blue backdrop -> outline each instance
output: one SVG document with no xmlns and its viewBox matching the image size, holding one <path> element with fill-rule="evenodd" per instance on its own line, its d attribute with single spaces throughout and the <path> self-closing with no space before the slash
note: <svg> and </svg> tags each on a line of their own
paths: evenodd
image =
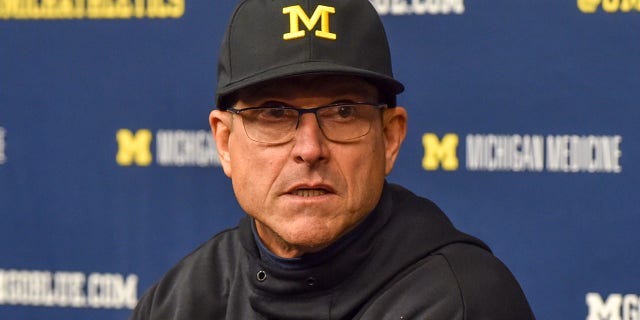
<svg viewBox="0 0 640 320">
<path fill-rule="evenodd" d="M 409 133 L 390 179 L 438 203 L 460 229 L 484 239 L 517 276 L 539 319 L 639 320 L 640 213 L 638 209 L 640 118 L 640 0 L 554 0 L 526 1 L 498 0 L 374 0 L 390 37 L 395 75 L 408 89 L 397 100 L 410 112 Z M 218 164 L 206 117 L 213 107 L 218 47 L 234 4 L 230 1 L 180 0 L 73 1 L 0 0 L 0 319 L 126 319 L 140 294 L 182 257 L 216 233 L 237 223 L 243 214 L 234 199 L 230 183 Z"/>
</svg>

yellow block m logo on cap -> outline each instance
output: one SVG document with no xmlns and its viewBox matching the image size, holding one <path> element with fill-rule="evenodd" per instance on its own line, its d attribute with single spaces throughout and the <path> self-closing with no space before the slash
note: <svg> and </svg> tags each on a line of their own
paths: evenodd
<svg viewBox="0 0 640 320">
<path fill-rule="evenodd" d="M 336 34 L 330 32 L 329 15 L 335 13 L 335 9 L 336 8 L 322 5 L 317 6 L 310 19 L 300 5 L 296 5 L 283 8 L 283 14 L 289 14 L 290 20 L 290 32 L 283 34 L 283 40 L 290 40 L 304 37 L 306 33 L 305 30 L 300 30 L 299 22 L 301 21 L 310 32 L 320 20 L 320 30 L 315 30 L 315 36 L 321 38 L 332 40 L 336 40 Z"/>
</svg>

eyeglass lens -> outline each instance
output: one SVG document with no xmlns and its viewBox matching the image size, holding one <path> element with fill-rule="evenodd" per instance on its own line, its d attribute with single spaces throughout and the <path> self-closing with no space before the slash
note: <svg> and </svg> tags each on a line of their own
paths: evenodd
<svg viewBox="0 0 640 320">
<path fill-rule="evenodd" d="M 303 113 L 315 113 L 318 124 L 327 139 L 335 141 L 347 141 L 356 139 L 365 135 L 370 131 L 372 122 L 379 113 L 380 106 L 371 104 L 343 104 L 306 109 L 275 107 L 264 107 L 238 110 L 242 115 L 245 131 L 249 138 L 255 141 L 265 143 L 284 143 L 292 140 L 299 124 L 299 119 Z"/>
</svg>

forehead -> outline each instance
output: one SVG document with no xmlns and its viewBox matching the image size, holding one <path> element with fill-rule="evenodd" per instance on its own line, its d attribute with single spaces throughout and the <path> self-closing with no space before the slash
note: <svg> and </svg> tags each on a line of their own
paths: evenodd
<svg viewBox="0 0 640 320">
<path fill-rule="evenodd" d="M 282 100 L 313 99 L 317 98 L 331 100 L 352 99 L 370 102 L 376 102 L 379 96 L 377 88 L 367 81 L 359 77 L 327 75 L 319 76 L 302 76 L 279 79 L 270 81 L 243 89 L 238 92 L 238 99 L 244 102 L 255 102 L 265 100 Z"/>
</svg>

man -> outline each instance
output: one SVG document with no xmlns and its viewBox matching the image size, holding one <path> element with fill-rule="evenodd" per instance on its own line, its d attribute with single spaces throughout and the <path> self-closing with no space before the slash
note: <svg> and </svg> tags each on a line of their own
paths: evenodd
<svg viewBox="0 0 640 320">
<path fill-rule="evenodd" d="M 524 294 L 509 271 L 482 242 L 456 230 L 435 204 L 385 180 L 394 164 L 406 132 L 407 112 L 396 104 L 395 96 L 405 88 L 392 75 L 388 43 L 379 17 L 367 0 L 282 1 L 244 0 L 237 6 L 223 42 L 219 60 L 217 97 L 218 109 L 211 112 L 210 123 L 225 174 L 230 178 L 239 204 L 248 215 L 236 228 L 219 233 L 181 261 L 142 297 L 131 319 L 517 319 L 534 319 Z"/>
</svg>

